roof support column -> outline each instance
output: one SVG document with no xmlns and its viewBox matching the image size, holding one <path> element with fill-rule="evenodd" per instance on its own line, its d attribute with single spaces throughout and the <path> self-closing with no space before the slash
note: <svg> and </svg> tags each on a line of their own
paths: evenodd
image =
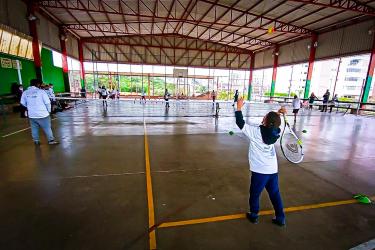
<svg viewBox="0 0 375 250">
<path fill-rule="evenodd" d="M 313 66 L 315 61 L 315 56 L 317 44 L 318 37 L 317 34 L 313 34 L 311 39 L 310 52 L 309 59 L 309 63 L 308 68 L 306 81 L 305 85 L 304 98 L 308 98 L 310 93 L 309 94 L 311 83 L 312 74 L 313 70 Z"/>
<path fill-rule="evenodd" d="M 66 44 L 67 36 L 65 30 L 61 29 L 60 30 L 60 44 L 62 55 L 62 60 L 63 78 L 64 82 L 65 92 L 70 92 L 70 88 L 68 72 L 67 52 L 66 48 Z"/>
<path fill-rule="evenodd" d="M 37 23 L 36 25 L 37 18 L 35 15 L 35 10 L 36 6 L 33 1 L 28 1 L 28 7 L 27 5 L 28 11 L 28 20 L 29 24 L 30 34 L 32 37 L 32 47 L 34 63 L 36 75 L 36 78 L 42 81 L 43 80 L 42 73 L 42 64 L 40 51 L 39 44 L 37 28 Z"/>
<path fill-rule="evenodd" d="M 366 79 L 362 92 L 363 92 L 361 99 L 361 102 L 367 102 L 369 97 L 370 90 L 373 77 L 374 77 L 375 59 L 375 34 L 374 32 L 373 39 L 373 43 L 372 50 L 370 58 L 370 62 L 368 68 Z"/>
<path fill-rule="evenodd" d="M 148 83 L 148 97 L 150 100 L 150 74 L 148 74 L 148 79 L 147 77 Z"/>
<path fill-rule="evenodd" d="M 85 72 L 84 65 L 83 48 L 83 44 L 82 40 L 79 40 L 78 43 L 79 60 L 80 64 L 80 68 L 81 84 L 81 88 L 85 88 Z"/>
<path fill-rule="evenodd" d="M 276 80 L 278 64 L 279 49 L 279 45 L 276 45 L 273 54 L 274 61 L 273 68 L 272 78 L 271 87 L 270 96 L 271 98 L 274 97 L 275 89 Z"/>
<path fill-rule="evenodd" d="M 251 53 L 250 56 L 250 67 L 249 78 L 248 89 L 248 93 L 247 100 L 250 101 L 251 101 L 252 89 L 252 83 L 253 75 L 254 63 L 255 57 L 254 53 Z"/>
</svg>

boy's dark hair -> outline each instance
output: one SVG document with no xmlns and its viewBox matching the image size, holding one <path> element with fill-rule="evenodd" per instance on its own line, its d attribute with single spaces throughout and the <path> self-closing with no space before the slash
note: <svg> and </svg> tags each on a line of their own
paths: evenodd
<svg viewBox="0 0 375 250">
<path fill-rule="evenodd" d="M 31 79 L 30 82 L 30 86 L 37 86 L 43 83 L 42 82 L 42 81 L 38 79 Z"/>
<path fill-rule="evenodd" d="M 280 116 L 277 112 L 271 111 L 266 115 L 263 123 L 264 123 L 263 125 L 268 128 L 279 128 L 281 124 L 281 120 Z"/>
</svg>

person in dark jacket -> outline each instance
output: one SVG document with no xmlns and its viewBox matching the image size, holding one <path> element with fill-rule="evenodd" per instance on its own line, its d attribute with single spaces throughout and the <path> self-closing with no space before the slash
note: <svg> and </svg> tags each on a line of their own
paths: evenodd
<svg viewBox="0 0 375 250">
<path fill-rule="evenodd" d="M 312 110 L 313 108 L 314 101 L 318 99 L 317 98 L 315 94 L 313 93 L 315 92 L 312 92 L 309 98 L 309 109 Z"/>
<path fill-rule="evenodd" d="M 330 93 L 328 89 L 327 89 L 325 94 L 323 96 L 323 106 L 321 112 L 327 112 L 329 97 L 330 97 Z"/>
<path fill-rule="evenodd" d="M 239 95 L 239 93 L 237 89 L 235 92 L 234 99 L 234 103 L 231 105 L 234 106 L 235 104 L 236 103 L 237 103 Z"/>
</svg>

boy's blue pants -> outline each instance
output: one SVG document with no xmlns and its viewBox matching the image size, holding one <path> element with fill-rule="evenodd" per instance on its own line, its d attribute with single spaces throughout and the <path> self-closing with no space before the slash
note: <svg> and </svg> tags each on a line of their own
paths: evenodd
<svg viewBox="0 0 375 250">
<path fill-rule="evenodd" d="M 252 172 L 251 178 L 250 193 L 249 201 L 250 209 L 252 216 L 257 216 L 259 212 L 259 201 L 260 195 L 263 189 L 266 188 L 275 211 L 276 219 L 281 222 L 285 222 L 285 215 L 283 209 L 283 205 L 281 197 L 279 190 L 278 181 L 278 173 L 272 174 L 263 174 Z"/>
</svg>

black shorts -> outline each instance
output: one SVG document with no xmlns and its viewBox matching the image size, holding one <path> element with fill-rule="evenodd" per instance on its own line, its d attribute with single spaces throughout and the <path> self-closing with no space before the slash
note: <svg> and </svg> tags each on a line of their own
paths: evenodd
<svg viewBox="0 0 375 250">
<path fill-rule="evenodd" d="M 298 113 L 299 109 L 293 109 L 293 113 L 296 114 Z"/>
<path fill-rule="evenodd" d="M 103 99 L 107 99 L 107 95 L 102 95 L 101 98 Z"/>
</svg>

